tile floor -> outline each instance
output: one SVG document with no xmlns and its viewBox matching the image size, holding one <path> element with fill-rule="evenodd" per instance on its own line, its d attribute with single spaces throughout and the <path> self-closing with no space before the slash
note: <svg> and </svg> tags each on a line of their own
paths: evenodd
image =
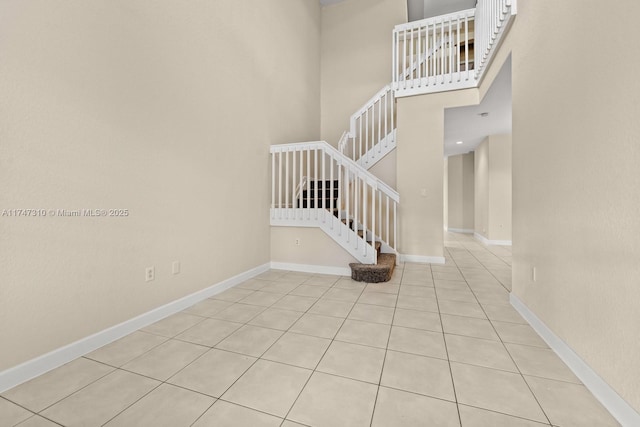
<svg viewBox="0 0 640 427">
<path fill-rule="evenodd" d="M 447 234 L 447 263 L 443 265 L 404 264 L 398 267 L 390 284 L 362 284 L 343 277 L 270 271 L 0 395 L 0 426 L 213 426 L 383 426 L 490 427 L 581 426 L 613 426 L 617 423 L 509 304 L 511 248 L 499 247 L 485 248 L 466 235 Z"/>
</svg>

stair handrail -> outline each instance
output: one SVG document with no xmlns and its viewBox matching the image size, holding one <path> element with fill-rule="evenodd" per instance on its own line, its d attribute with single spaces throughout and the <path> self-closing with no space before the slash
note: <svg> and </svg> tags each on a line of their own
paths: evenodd
<svg viewBox="0 0 640 427">
<path fill-rule="evenodd" d="M 309 178 L 308 176 L 303 176 L 302 180 L 298 184 L 295 189 L 294 193 L 296 197 L 301 198 L 303 193 L 304 188 L 305 188 Z"/>
<path fill-rule="evenodd" d="M 380 190 L 387 196 L 397 203 L 399 203 L 400 199 L 399 193 L 370 172 L 347 156 L 342 153 L 325 141 L 311 141 L 307 142 L 303 142 L 284 144 L 276 144 L 270 146 L 270 153 L 277 153 L 283 150 L 299 147 L 300 148 L 319 148 L 337 157 L 343 164 L 348 165 L 357 171 L 373 189 Z"/>
</svg>

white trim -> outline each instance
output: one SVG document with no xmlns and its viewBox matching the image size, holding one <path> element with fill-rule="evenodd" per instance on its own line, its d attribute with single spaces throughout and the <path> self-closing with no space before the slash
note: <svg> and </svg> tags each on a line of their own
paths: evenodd
<svg viewBox="0 0 640 427">
<path fill-rule="evenodd" d="M 512 241 L 510 240 L 490 240 L 480 234 L 474 231 L 473 235 L 475 239 L 480 241 L 483 244 L 487 246 L 495 245 L 506 246 L 512 246 Z"/>
<path fill-rule="evenodd" d="M 45 373 L 129 334 L 148 325 L 185 309 L 205 299 L 215 295 L 247 280 L 269 269 L 271 264 L 267 263 L 246 271 L 209 287 L 176 300 L 159 307 L 114 326 L 101 331 L 1 372 L 0 373 L 0 393 Z"/>
<path fill-rule="evenodd" d="M 447 228 L 447 229 L 448 232 L 452 232 L 468 234 L 473 234 L 475 230 L 471 229 L 465 229 L 451 228 Z"/>
<path fill-rule="evenodd" d="M 327 266 L 303 264 L 276 262 L 270 262 L 271 269 L 292 271 L 309 273 L 334 275 L 343 276 L 351 276 L 351 269 L 346 267 Z"/>
<path fill-rule="evenodd" d="M 436 256 L 425 256 L 405 254 L 400 254 L 399 256 L 400 262 L 422 263 L 431 264 L 445 264 L 445 258 Z"/>
<path fill-rule="evenodd" d="M 624 426 L 640 426 L 640 415 L 594 371 L 562 340 L 515 295 L 511 292 L 510 297 L 511 304 L 574 373 L 609 412 Z"/>
</svg>

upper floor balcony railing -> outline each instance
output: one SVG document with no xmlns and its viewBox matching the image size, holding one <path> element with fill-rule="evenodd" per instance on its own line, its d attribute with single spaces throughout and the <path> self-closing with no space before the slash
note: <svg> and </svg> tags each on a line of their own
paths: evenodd
<svg viewBox="0 0 640 427">
<path fill-rule="evenodd" d="M 407 96 L 419 94 L 476 87 L 488 65 L 516 11 L 516 0 L 478 0 L 476 8 L 430 18 L 396 26 L 393 32 L 393 78 L 392 87 L 397 96 Z"/>
</svg>

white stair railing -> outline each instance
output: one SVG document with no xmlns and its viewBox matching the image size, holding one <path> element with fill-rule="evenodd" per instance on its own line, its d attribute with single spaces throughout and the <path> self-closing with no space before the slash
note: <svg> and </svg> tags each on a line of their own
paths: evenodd
<svg viewBox="0 0 640 427">
<path fill-rule="evenodd" d="M 349 139 L 343 142 L 341 152 L 367 169 L 383 157 L 396 146 L 395 133 L 395 99 L 391 86 L 387 85 L 378 92 L 350 117 L 350 132 L 345 136 Z"/>
<path fill-rule="evenodd" d="M 475 75 L 470 70 L 474 67 L 472 45 L 474 37 L 475 8 L 396 26 L 393 32 L 392 76 L 394 80 L 392 86 L 394 90 L 418 92 L 424 92 L 424 88 L 440 86 L 442 90 L 456 89 L 475 84 Z M 425 58 L 417 67 L 414 66 L 415 60 Z"/>
<path fill-rule="evenodd" d="M 319 227 L 362 263 L 376 263 L 377 257 L 374 242 L 381 242 L 383 250 L 393 252 L 397 251 L 397 207 L 400 195 L 362 167 L 325 142 L 320 141 L 271 146 L 272 166 L 272 197 L 270 213 L 271 225 L 288 226 Z"/>
<path fill-rule="evenodd" d="M 482 75 L 490 62 L 495 51 L 496 51 L 500 41 L 508 26 L 513 21 L 509 18 L 516 14 L 516 0 L 478 0 L 475 13 L 476 19 L 476 39 L 475 62 L 477 65 L 475 71 L 475 78 L 480 82 Z"/>
</svg>

